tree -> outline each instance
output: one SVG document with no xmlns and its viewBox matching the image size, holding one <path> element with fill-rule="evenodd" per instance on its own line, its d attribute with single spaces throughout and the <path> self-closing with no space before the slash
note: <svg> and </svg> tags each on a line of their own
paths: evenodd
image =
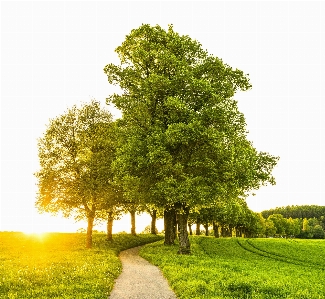
<svg viewBox="0 0 325 299">
<path fill-rule="evenodd" d="M 256 231 L 257 235 L 262 236 L 266 235 L 265 234 L 265 229 L 266 229 L 265 225 L 265 221 L 266 221 L 262 215 L 261 213 L 255 213 L 257 221 L 256 226 Z"/>
<path fill-rule="evenodd" d="M 92 100 L 90 104 L 85 104 L 78 109 L 76 105 L 66 111 L 63 115 L 51 120 L 44 135 L 38 141 L 38 150 L 40 166 L 40 170 L 35 174 L 38 180 L 38 192 L 36 206 L 40 211 L 54 213 L 62 212 L 65 217 L 73 216 L 77 219 L 87 219 L 87 240 L 86 245 L 89 249 L 92 245 L 92 230 L 97 211 L 108 208 L 110 201 L 114 201 L 118 193 L 114 185 L 111 164 L 115 156 L 114 128 L 111 115 L 108 111 L 101 109 L 99 102 Z"/>
<path fill-rule="evenodd" d="M 299 235 L 301 230 L 300 227 L 299 219 L 292 219 L 291 216 L 288 220 L 287 218 L 287 224 L 286 235 L 289 236 L 295 236 Z"/>
<path fill-rule="evenodd" d="M 175 217 L 178 221 L 180 248 L 178 253 L 190 253 L 190 246 L 187 234 L 187 221 L 190 209 L 196 207 L 209 207 L 213 202 L 237 197 L 268 182 L 275 184 L 271 172 L 278 159 L 266 153 L 258 153 L 248 140 L 244 116 L 238 111 L 237 104 L 233 97 L 237 91 L 251 88 L 248 78 L 242 71 L 232 68 L 203 49 L 200 43 L 187 36 L 182 36 L 175 32 L 170 25 L 167 31 L 158 26 L 142 25 L 138 29 L 132 30 L 123 43 L 116 49 L 122 65 L 108 64 L 104 69 L 110 83 L 120 85 L 122 94 L 114 94 L 108 98 L 108 102 L 112 103 L 123 112 L 122 121 L 125 139 L 118 150 L 116 166 L 118 180 L 129 194 L 141 192 L 143 200 L 165 210 L 165 244 L 174 244 Z"/>
<path fill-rule="evenodd" d="M 313 229 L 313 238 L 318 239 L 324 239 L 325 237 L 325 233 L 321 225 L 315 225 L 315 227 Z"/>
<path fill-rule="evenodd" d="M 274 214 L 280 214 L 284 216 L 286 218 L 290 218 L 290 217 L 294 219 L 299 218 L 303 220 L 305 218 L 316 218 L 320 220 L 322 216 L 325 216 L 325 206 L 309 205 L 302 205 L 300 206 L 296 205 L 292 205 L 290 206 L 282 207 L 278 207 L 274 209 L 266 210 L 262 212 L 263 217 L 266 218 L 271 215 Z"/>
<path fill-rule="evenodd" d="M 102 207 L 104 209 L 100 211 L 99 210 L 96 216 L 97 218 L 101 220 L 105 220 L 107 224 L 107 229 L 106 240 L 108 241 L 112 241 L 113 239 L 113 224 L 114 220 L 119 220 L 124 211 L 122 207 L 120 206 L 120 202 L 116 200 L 116 199 L 121 197 L 117 196 L 114 201 L 111 197 Z M 122 193 L 119 195 L 122 196 Z"/>
<path fill-rule="evenodd" d="M 265 218 L 261 217 L 259 213 L 256 213 L 248 209 L 245 212 L 245 218 L 246 218 L 244 223 L 243 230 L 245 237 L 255 237 L 259 235 L 264 235 L 266 227 L 265 226 Z"/>
<path fill-rule="evenodd" d="M 155 206 L 153 206 L 149 204 L 144 207 L 144 209 L 151 217 L 150 233 L 153 234 L 157 234 L 157 230 L 158 232 L 156 225 L 157 219 L 162 218 L 162 215 L 163 211 L 159 209 Z"/>
<path fill-rule="evenodd" d="M 265 222 L 265 233 L 266 237 L 273 237 L 277 230 L 272 220 L 268 218 Z"/>
<path fill-rule="evenodd" d="M 287 227 L 287 220 L 280 214 L 274 214 L 270 216 L 269 215 L 268 220 L 271 220 L 273 222 L 276 229 L 276 234 L 283 235 L 285 234 Z"/>
<path fill-rule="evenodd" d="M 312 238 L 313 236 L 313 227 L 311 227 L 307 218 L 304 218 L 302 222 L 302 230 L 300 236 L 300 237 L 305 238 Z"/>
</svg>

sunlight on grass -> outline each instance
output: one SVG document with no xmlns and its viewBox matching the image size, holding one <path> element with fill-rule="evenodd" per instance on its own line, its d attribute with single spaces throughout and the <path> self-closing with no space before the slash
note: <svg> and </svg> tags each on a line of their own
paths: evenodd
<svg viewBox="0 0 325 299">
<path fill-rule="evenodd" d="M 43 240 L 41 239 L 45 238 L 47 233 L 45 232 L 35 232 L 34 230 L 30 231 L 27 230 L 23 232 L 24 235 L 35 238 L 36 239 Z"/>
<path fill-rule="evenodd" d="M 159 236 L 145 235 L 132 236 L 127 234 L 113 235 L 113 242 L 107 242 L 105 234 L 94 234 L 93 239 L 94 247 L 90 250 L 85 248 L 85 234 L 56 233 L 38 234 L 30 234 L 6 232 L 0 232 L 0 298 L 99 298 L 107 298 L 113 286 L 115 280 L 121 271 L 121 264 L 117 256 L 120 251 L 125 249 L 161 239 Z"/>
</svg>

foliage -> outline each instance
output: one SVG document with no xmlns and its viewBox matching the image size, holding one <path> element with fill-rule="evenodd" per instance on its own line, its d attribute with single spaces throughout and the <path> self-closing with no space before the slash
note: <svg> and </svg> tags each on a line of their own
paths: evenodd
<svg viewBox="0 0 325 299">
<path fill-rule="evenodd" d="M 90 104 L 85 104 L 79 108 L 74 106 L 66 111 L 63 115 L 51 120 L 43 137 L 39 139 L 38 146 L 39 153 L 40 169 L 36 174 L 38 181 L 38 195 L 36 205 L 40 211 L 55 213 L 62 212 L 65 217 L 73 216 L 77 219 L 88 219 L 87 244 L 91 246 L 91 233 L 94 219 L 101 210 L 109 208 L 116 203 L 119 193 L 114 183 L 111 164 L 115 156 L 115 141 L 114 126 L 111 115 L 108 111 L 101 109 L 100 103 L 93 100 Z"/>
<path fill-rule="evenodd" d="M 266 220 L 261 213 L 254 213 L 248 208 L 246 202 L 242 199 L 238 198 L 236 201 L 234 200 L 222 203 L 218 203 L 214 207 L 197 209 L 192 210 L 189 218 L 191 224 L 196 223 L 200 225 L 203 224 L 207 232 L 210 226 L 212 226 L 215 236 L 230 237 L 235 235 L 239 237 L 243 236 L 248 237 L 287 237 L 291 238 L 294 237 L 311 239 L 309 238 L 325 238 L 325 233 L 323 227 L 323 216 L 320 217 L 320 220 L 315 218 L 305 219 L 301 220 L 300 218 L 293 219 L 290 217 L 289 219 L 285 218 L 280 214 L 272 214 Z"/>
<path fill-rule="evenodd" d="M 268 219 L 265 222 L 265 234 L 267 237 L 272 236 L 274 236 L 277 230 L 272 220 Z"/>
<path fill-rule="evenodd" d="M 318 219 L 314 217 L 309 219 L 305 218 L 303 219 L 290 217 L 286 218 L 281 214 L 270 214 L 267 219 L 264 219 L 262 212 L 260 216 L 260 224 L 265 227 L 260 227 L 260 231 L 259 235 L 272 236 L 279 236 L 294 237 L 310 239 L 313 238 L 325 238 L 324 226 L 324 222 L 325 216 L 320 216 Z M 269 211 L 281 211 L 280 207 Z M 300 209 L 299 206 L 294 206 L 295 211 Z M 317 206 L 312 206 L 315 211 Z M 311 206 L 301 206 L 305 208 Z M 268 215 L 265 212 L 264 215 Z"/>
<path fill-rule="evenodd" d="M 270 215 L 275 214 L 280 214 L 284 216 L 282 217 L 289 218 L 291 217 L 293 219 L 298 218 L 302 219 L 307 218 L 315 218 L 320 219 L 321 216 L 325 216 L 325 206 L 309 205 L 290 205 L 292 206 L 278 207 L 271 209 L 262 211 L 262 214 L 264 218 L 268 218 Z"/>
<path fill-rule="evenodd" d="M 195 223 L 198 225 L 203 224 L 207 233 L 208 229 L 212 226 L 215 236 L 230 237 L 234 235 L 238 237 L 244 236 L 248 237 L 265 236 L 265 220 L 260 213 L 255 213 L 248 208 L 247 204 L 243 198 L 238 198 L 235 200 L 230 200 L 226 202 L 218 202 L 208 208 L 194 209 L 191 211 L 189 219 L 191 224 Z"/>
<path fill-rule="evenodd" d="M 104 234 L 94 234 L 94 245 L 92 250 L 84 249 L 84 234 L 63 234 L 25 235 L 21 233 L 11 233 L 0 232 L 0 298 L 40 298 L 44 299 L 51 298 L 99 298 L 107 298 L 113 286 L 115 280 L 121 272 L 121 264 L 117 256 L 119 251 L 161 239 L 163 237 L 151 235 L 140 235 L 136 236 L 124 235 L 114 235 L 112 242 L 106 242 Z"/>
<path fill-rule="evenodd" d="M 238 91 L 251 89 L 248 77 L 242 71 L 232 68 L 204 50 L 199 42 L 187 36 L 178 35 L 170 25 L 167 31 L 158 26 L 142 25 L 137 29 L 132 30 L 123 43 L 115 49 L 121 61 L 120 65 L 108 64 L 104 69 L 110 83 L 121 86 L 122 94 L 112 94 L 107 100 L 123 112 L 123 118 L 119 123 L 124 138 L 118 149 L 115 167 L 119 181 L 122 184 L 128 198 L 135 201 L 143 200 L 147 204 L 168 210 L 175 209 L 178 213 L 178 224 L 185 241 L 186 224 L 189 208 L 208 207 L 216 201 L 229 200 L 257 188 L 262 184 L 275 183 L 271 173 L 278 159 L 264 152 L 258 152 L 246 138 L 247 133 L 244 116 L 239 111 L 233 96 Z"/>
<path fill-rule="evenodd" d="M 325 233 L 322 227 L 323 226 L 317 225 L 315 225 L 313 229 L 313 238 L 318 239 L 324 239 L 325 237 Z"/>
<path fill-rule="evenodd" d="M 144 229 L 142 233 L 147 234 L 151 233 L 151 225 L 147 225 Z M 157 229 L 156 227 L 155 234 L 158 234 L 159 233 Z"/>
<path fill-rule="evenodd" d="M 316 299 L 323 298 L 325 294 L 325 288 L 323 282 L 325 278 L 325 259 L 324 255 L 325 249 L 325 242 L 316 240 L 255 239 L 227 238 L 218 239 L 210 237 L 195 236 L 191 237 L 192 252 L 191 256 L 178 256 L 176 246 L 164 247 L 161 242 L 145 246 L 140 252 L 141 256 L 160 267 L 164 275 L 168 280 L 172 288 L 180 299 L 205 298 L 258 298 L 262 299 L 281 298 L 301 298 Z"/>
<path fill-rule="evenodd" d="M 276 233 L 280 235 L 285 235 L 287 227 L 287 220 L 280 214 L 273 214 L 268 217 L 268 220 L 272 221 L 276 229 Z"/>
</svg>

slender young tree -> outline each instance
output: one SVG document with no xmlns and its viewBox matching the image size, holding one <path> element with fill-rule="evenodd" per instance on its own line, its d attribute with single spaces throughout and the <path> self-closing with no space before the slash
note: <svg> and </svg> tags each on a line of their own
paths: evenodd
<svg viewBox="0 0 325 299">
<path fill-rule="evenodd" d="M 184 254 L 190 253 L 190 246 L 187 233 L 187 221 L 190 209 L 199 206 L 209 206 L 212 202 L 236 197 L 267 182 L 274 183 L 271 172 L 278 159 L 266 153 L 258 153 L 248 140 L 244 116 L 238 111 L 237 104 L 233 97 L 237 91 L 251 88 L 248 78 L 242 71 L 232 68 L 203 49 L 200 43 L 188 36 L 178 35 L 170 25 L 167 31 L 158 26 L 143 25 L 132 31 L 116 50 L 121 61 L 120 65 L 108 64 L 104 69 L 110 83 L 120 85 L 122 94 L 114 94 L 108 98 L 108 102 L 112 103 L 123 112 L 124 141 L 118 149 L 116 166 L 118 178 L 127 192 L 140 192 L 143 200 L 164 209 L 165 233 L 165 244 L 173 244 L 175 228 L 174 219 L 177 218 L 180 244 L 179 253 Z"/>
<path fill-rule="evenodd" d="M 86 247 L 90 248 L 92 244 L 92 231 L 95 217 L 97 212 L 107 207 L 110 200 L 115 197 L 116 191 L 113 182 L 113 175 L 111 165 L 115 155 L 115 145 L 114 128 L 111 114 L 107 111 L 102 109 L 99 102 L 93 100 L 90 104 L 85 104 L 81 107 L 74 106 L 66 111 L 63 115 L 51 120 L 44 135 L 38 140 L 38 147 L 40 166 L 40 170 L 35 174 L 38 180 L 38 194 L 36 204 L 39 210 L 56 214 L 61 211 L 65 217 L 73 216 L 77 219 L 88 219 Z"/>
</svg>

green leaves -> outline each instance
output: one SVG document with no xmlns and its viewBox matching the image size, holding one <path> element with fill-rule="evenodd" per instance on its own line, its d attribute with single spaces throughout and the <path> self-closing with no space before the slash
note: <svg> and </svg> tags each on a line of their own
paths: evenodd
<svg viewBox="0 0 325 299">
<path fill-rule="evenodd" d="M 130 33 L 116 50 L 121 61 L 121 65 L 108 64 L 104 69 L 110 83 L 118 84 L 122 89 L 122 94 L 112 96 L 107 100 L 117 106 L 123 113 L 122 125 L 123 137 L 120 141 L 115 167 L 118 171 L 119 182 L 129 194 L 136 193 L 147 203 L 162 207 L 171 206 L 180 202 L 195 207 L 224 199 L 230 200 L 252 189 L 257 189 L 260 185 L 274 182 L 271 172 L 278 159 L 266 153 L 258 153 L 247 139 L 246 123 L 243 114 L 238 111 L 237 102 L 232 98 L 238 90 L 244 91 L 252 88 L 248 78 L 241 70 L 232 68 L 204 50 L 199 42 L 174 31 L 171 25 L 166 31 L 159 26 L 144 24 Z M 137 182 L 133 187 L 130 183 L 131 177 Z"/>
<path fill-rule="evenodd" d="M 106 203 L 107 198 L 113 193 L 113 174 L 111 168 L 111 164 L 115 156 L 116 140 L 114 128 L 112 124 L 112 116 L 108 111 L 102 110 L 99 103 L 93 100 L 89 104 L 85 104 L 79 108 L 74 106 L 66 111 L 63 115 L 51 120 L 43 137 L 39 139 L 38 145 L 41 170 L 35 174 L 38 180 L 39 193 L 36 204 L 39 210 L 55 213 L 61 211 L 67 216 L 74 215 L 78 218 L 86 217 L 85 212 L 98 208 Z"/>
</svg>

